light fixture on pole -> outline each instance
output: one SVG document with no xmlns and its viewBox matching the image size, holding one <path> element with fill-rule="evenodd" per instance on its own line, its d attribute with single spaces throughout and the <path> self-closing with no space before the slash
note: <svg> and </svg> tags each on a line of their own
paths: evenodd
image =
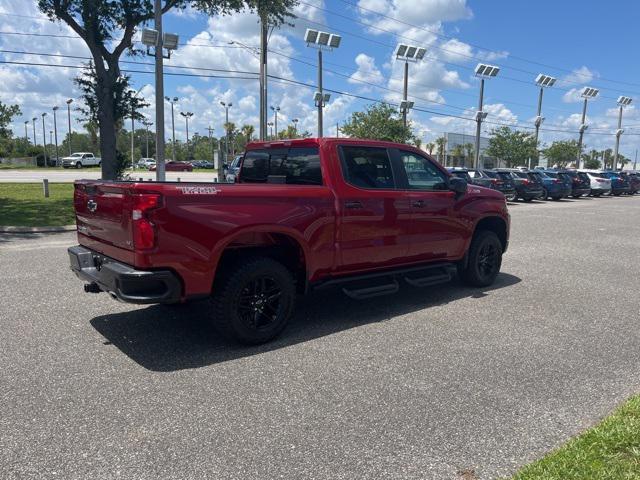
<svg viewBox="0 0 640 480">
<path fill-rule="evenodd" d="M 631 97 L 624 96 L 620 96 L 617 101 L 617 105 L 619 106 L 619 111 L 617 129 L 615 134 L 616 138 L 615 145 L 613 161 L 613 169 L 616 170 L 618 163 L 618 158 L 620 138 L 624 131 L 622 128 L 622 119 L 623 109 L 631 104 L 633 100 Z"/>
<path fill-rule="evenodd" d="M 480 63 L 476 66 L 475 71 L 476 76 L 480 78 L 480 88 L 478 109 L 476 115 L 476 125 L 475 151 L 474 168 L 478 170 L 480 161 L 480 138 L 482 122 L 486 117 L 487 113 L 483 111 L 484 81 L 487 79 L 496 77 L 499 71 L 499 67 Z"/>
<path fill-rule="evenodd" d="M 163 60 L 170 57 L 171 51 L 177 49 L 179 41 L 178 35 L 167 33 L 163 34 L 162 27 L 162 0 L 154 0 L 154 25 L 155 29 L 143 29 L 141 35 L 141 41 L 147 48 L 147 54 L 155 57 L 155 84 L 156 106 L 156 181 L 164 181 L 166 177 L 165 173 L 164 148 L 164 106 L 163 102 L 164 94 L 163 71 Z M 168 50 L 165 58 L 163 53 L 164 49 Z M 152 46 L 154 50 L 152 54 L 150 50 Z"/>
<path fill-rule="evenodd" d="M 406 122 L 407 116 L 408 111 L 414 107 L 414 101 L 402 100 L 400 103 L 400 112 L 402 113 L 404 126 L 408 125 L 407 124 Z"/>
<path fill-rule="evenodd" d="M 542 107 L 543 93 L 545 88 L 549 88 L 553 86 L 557 79 L 553 77 L 543 74 L 539 74 L 534 81 L 539 88 L 539 94 L 537 108 L 537 115 L 534 122 L 535 128 L 535 137 L 536 153 L 538 150 L 538 146 L 539 130 L 541 126 L 545 119 L 542 115 Z M 529 168 L 533 167 L 532 166 L 532 160 L 530 157 L 529 162 Z"/>
<path fill-rule="evenodd" d="M 403 44 L 399 44 L 396 51 L 396 60 L 403 61 L 404 63 L 404 76 L 403 101 L 408 102 L 408 74 L 409 62 L 413 62 L 416 63 L 424 58 L 426 53 L 426 48 Z M 407 125 L 407 118 L 408 108 L 401 111 L 403 118 L 403 123 L 406 128 Z"/>
<path fill-rule="evenodd" d="M 581 93 L 581 97 L 584 99 L 583 103 L 583 107 L 581 120 L 581 124 L 579 128 L 578 155 L 576 161 L 576 168 L 581 168 L 582 158 L 582 148 L 584 132 L 589 126 L 585 123 L 586 119 L 587 104 L 589 99 L 595 99 L 599 93 L 598 89 L 590 87 L 584 87 Z"/>
<path fill-rule="evenodd" d="M 230 137 L 229 126 L 229 108 L 234 105 L 230 102 L 228 104 L 222 101 L 220 103 L 225 109 L 225 127 L 226 135 L 225 144 L 224 161 L 226 164 L 229 153 L 229 141 Z"/>
<path fill-rule="evenodd" d="M 176 159 L 176 149 L 175 128 L 174 109 L 174 105 L 178 100 L 177 96 L 172 98 L 166 96 L 165 99 L 167 101 L 171 104 L 171 108 L 172 130 L 172 159 L 175 163 Z"/>
<path fill-rule="evenodd" d="M 73 101 L 73 99 L 68 99 L 66 102 L 67 106 L 68 120 L 68 143 L 69 155 L 73 154 L 72 153 L 72 142 L 71 137 L 72 139 L 71 128 L 71 123 L 70 106 Z"/>
<path fill-rule="evenodd" d="M 315 95 L 319 94 L 321 99 L 324 99 L 322 69 L 322 55 L 323 49 L 330 51 L 339 47 L 341 43 L 341 37 L 342 36 L 312 29 L 307 29 L 305 33 L 304 39 L 308 47 L 318 48 L 318 91 Z M 314 101 L 318 111 L 318 136 L 320 139 L 323 135 L 323 109 L 330 96 L 326 96 L 326 101 Z"/>
<path fill-rule="evenodd" d="M 44 167 L 48 166 L 47 165 L 47 156 L 46 137 L 45 118 L 47 114 L 48 113 L 44 112 L 41 114 L 42 118 L 43 138 L 44 159 Z"/>
<path fill-rule="evenodd" d="M 57 120 L 56 113 L 59 108 L 58 106 L 55 106 L 51 109 L 53 110 L 54 128 L 55 151 L 56 157 L 56 164 L 59 160 L 58 140 L 57 137 Z M 62 162 L 60 162 L 60 166 L 62 166 Z"/>
<path fill-rule="evenodd" d="M 28 125 L 29 121 L 27 119 L 25 122 L 24 120 L 25 130 L 25 137 L 26 147 L 28 147 L 28 142 L 29 144 L 28 137 Z"/>
<path fill-rule="evenodd" d="M 270 134 L 269 136 L 270 140 L 273 140 L 273 122 L 268 122 L 267 125 L 268 126 L 270 130 Z"/>
<path fill-rule="evenodd" d="M 279 106 L 273 107 L 275 106 L 270 106 L 271 109 L 274 113 L 274 120 L 276 139 L 278 138 L 278 112 L 280 111 L 280 107 Z"/>
<path fill-rule="evenodd" d="M 296 139 L 297 137 L 297 125 L 299 121 L 299 119 L 297 118 L 296 118 L 292 119 L 292 120 L 294 128 L 294 135 Z"/>
<path fill-rule="evenodd" d="M 191 159 L 190 155 L 189 136 L 189 118 L 193 116 L 193 112 L 180 112 L 181 115 L 185 118 L 186 126 L 186 138 L 187 156 L 187 160 Z"/>
</svg>

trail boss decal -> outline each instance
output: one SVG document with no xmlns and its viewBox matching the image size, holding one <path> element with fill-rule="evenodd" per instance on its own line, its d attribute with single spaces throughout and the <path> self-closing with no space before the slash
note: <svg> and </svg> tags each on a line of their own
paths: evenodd
<svg viewBox="0 0 640 480">
<path fill-rule="evenodd" d="M 212 186 L 183 186 L 178 188 L 183 194 L 188 195 L 197 195 L 218 194 L 219 190 Z"/>
</svg>

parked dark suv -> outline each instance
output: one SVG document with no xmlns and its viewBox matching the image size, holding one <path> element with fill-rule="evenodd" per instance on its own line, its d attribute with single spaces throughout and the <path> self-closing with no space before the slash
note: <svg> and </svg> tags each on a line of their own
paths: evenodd
<svg viewBox="0 0 640 480">
<path fill-rule="evenodd" d="M 571 195 L 572 191 L 570 177 L 566 176 L 560 176 L 557 171 L 549 170 L 535 170 L 533 173 L 540 176 L 543 183 L 543 192 L 542 199 L 552 198 L 554 200 L 558 200 Z"/>
<path fill-rule="evenodd" d="M 629 182 L 629 194 L 634 195 L 640 191 L 640 173 L 635 171 L 623 171 L 619 173 Z"/>
<path fill-rule="evenodd" d="M 514 180 L 510 173 L 501 173 L 491 170 L 469 170 L 468 173 L 472 178 L 472 182 L 477 185 L 494 189 L 503 193 L 508 201 L 514 201 L 516 193 Z"/>
<path fill-rule="evenodd" d="M 537 176 L 530 172 L 525 170 L 519 170 L 515 169 L 510 171 L 514 179 L 516 191 L 516 196 L 527 202 L 537 198 L 541 198 L 543 195 L 543 187 L 541 179 Z"/>
<path fill-rule="evenodd" d="M 559 172 L 571 177 L 572 192 L 571 195 L 574 198 L 578 198 L 582 196 L 588 196 L 591 191 L 591 181 L 589 177 L 586 173 L 580 172 L 573 170 L 566 170 Z"/>
<path fill-rule="evenodd" d="M 620 172 L 614 171 L 602 171 L 601 173 L 603 177 L 611 179 L 611 195 L 618 196 L 624 193 L 630 193 L 630 184 L 627 178 L 623 177 Z"/>
</svg>

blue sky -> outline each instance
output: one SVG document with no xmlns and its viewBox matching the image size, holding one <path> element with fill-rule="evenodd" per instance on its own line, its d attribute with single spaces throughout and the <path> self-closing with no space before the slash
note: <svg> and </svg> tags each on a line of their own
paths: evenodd
<svg viewBox="0 0 640 480">
<path fill-rule="evenodd" d="M 613 0 L 609 2 L 481 0 L 305 0 L 296 8 L 295 26 L 274 30 L 270 39 L 270 73 L 281 78 L 314 85 L 316 81 L 316 53 L 301 40 L 306 27 L 343 34 L 342 47 L 325 55 L 325 88 L 395 104 L 401 99 L 402 65 L 394 60 L 395 45 L 403 41 L 428 48 L 426 61 L 410 65 L 409 92 L 417 107 L 410 115 L 417 134 L 427 142 L 446 131 L 473 133 L 474 123 L 464 119 L 473 117 L 477 106 L 478 81 L 472 71 L 479 60 L 502 67 L 498 77 L 487 82 L 485 95 L 486 131 L 502 123 L 523 128 L 532 126 L 537 95 L 533 79 L 540 71 L 558 78 L 557 86 L 545 92 L 543 114 L 546 118 L 541 135 L 542 142 L 577 137 L 581 107 L 578 90 L 587 84 L 601 89 L 599 98 L 589 103 L 586 147 L 601 149 L 613 146 L 616 117 L 616 99 L 620 94 L 640 99 L 640 67 L 635 60 L 636 22 L 640 15 L 640 2 Z M 165 16 L 165 31 L 180 33 L 182 46 L 167 64 L 167 72 L 195 75 L 215 73 L 194 68 L 258 72 L 258 60 L 250 50 L 228 43 L 233 41 L 256 47 L 258 43 L 258 19 L 246 12 L 223 18 L 208 18 L 189 10 Z M 189 129 L 204 134 L 209 124 L 221 133 L 224 114 L 220 101 L 233 102 L 230 119 L 239 125 L 246 123 L 257 125 L 258 90 L 256 80 L 207 78 L 167 75 L 165 94 L 179 97 L 178 109 L 195 112 Z M 88 53 L 80 40 L 58 37 L 71 34 L 68 29 L 42 19 L 33 0 L 2 0 L 0 7 L 0 50 L 82 56 Z M 72 68 L 35 67 L 0 64 L 0 101 L 21 103 L 25 120 L 77 94 L 70 79 L 78 72 Z M 294 118 L 299 118 L 301 128 L 315 133 L 316 121 L 312 98 L 314 87 L 271 81 L 269 103 L 281 107 L 279 125 L 284 126 Z M 325 135 L 335 135 L 335 125 L 372 101 L 333 93 L 325 114 Z M 634 105 L 625 111 L 626 128 L 620 151 L 632 159 L 640 145 L 640 115 Z M 47 57 L 4 52 L 0 54 L 2 60 L 79 66 L 81 60 L 62 57 Z M 133 74 L 133 83 L 153 105 L 154 93 L 152 74 Z M 7 35 L 9 31 L 50 34 L 54 37 L 36 37 Z M 151 71 L 148 65 L 122 65 L 126 68 Z M 14 127 L 17 133 L 25 131 L 20 118 Z M 167 133 L 170 127 L 170 109 L 166 105 Z M 181 122 L 177 122 L 179 138 L 184 134 Z M 152 106 L 143 112 L 153 120 Z"/>
</svg>

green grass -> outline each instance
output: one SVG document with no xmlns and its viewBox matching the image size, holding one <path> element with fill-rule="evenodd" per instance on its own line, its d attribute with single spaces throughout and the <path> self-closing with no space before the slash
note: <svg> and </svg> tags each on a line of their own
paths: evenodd
<svg viewBox="0 0 640 480">
<path fill-rule="evenodd" d="M 623 480 L 640 479 L 640 394 L 629 400 L 598 425 L 588 430 L 547 456 L 525 467 L 514 476 L 512 480 Z"/>
<path fill-rule="evenodd" d="M 75 223 L 75 218 L 73 208 L 73 195 L 74 185 L 70 183 L 49 183 L 50 195 L 49 199 L 44 197 L 42 183 L 0 183 L 0 226 L 50 226 L 69 225 Z"/>
</svg>

